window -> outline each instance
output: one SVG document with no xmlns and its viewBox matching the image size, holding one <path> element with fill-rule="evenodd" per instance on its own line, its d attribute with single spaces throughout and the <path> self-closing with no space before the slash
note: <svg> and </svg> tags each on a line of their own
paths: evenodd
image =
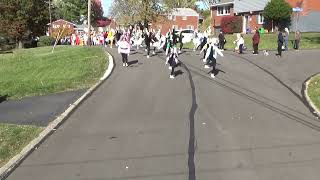
<svg viewBox="0 0 320 180">
<path fill-rule="evenodd" d="M 231 6 L 218 6 L 217 9 L 217 16 L 230 15 L 231 10 Z"/>
<path fill-rule="evenodd" d="M 173 29 L 177 30 L 178 28 L 178 26 L 177 25 L 173 25 L 172 28 Z"/>
<path fill-rule="evenodd" d="M 258 24 L 264 24 L 264 16 L 260 13 L 258 16 Z"/>
<path fill-rule="evenodd" d="M 183 16 L 182 19 L 183 20 L 187 20 L 187 16 Z"/>
<path fill-rule="evenodd" d="M 174 21 L 176 21 L 176 16 L 174 14 L 172 17 L 173 22 Z"/>
<path fill-rule="evenodd" d="M 193 31 L 194 27 L 192 25 L 188 25 L 187 28 L 187 29 L 192 29 Z M 191 31 L 189 30 L 187 30 L 186 34 L 187 33 L 191 33 Z"/>
</svg>

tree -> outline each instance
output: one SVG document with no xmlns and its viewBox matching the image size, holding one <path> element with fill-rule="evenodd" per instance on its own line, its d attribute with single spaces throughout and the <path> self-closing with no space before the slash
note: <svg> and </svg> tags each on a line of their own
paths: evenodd
<svg viewBox="0 0 320 180">
<path fill-rule="evenodd" d="M 195 10 L 196 6 L 196 2 L 198 2 L 198 0 L 173 0 L 175 1 L 171 0 L 164 0 L 164 2 L 168 7 L 173 8 L 194 8 Z"/>
<path fill-rule="evenodd" d="M 274 25 L 279 26 L 283 26 L 280 28 L 282 28 L 289 25 L 291 21 L 292 9 L 290 5 L 284 0 L 271 0 L 266 6 L 264 10 L 263 15 L 268 22 L 272 21 Z"/>
<path fill-rule="evenodd" d="M 26 39 L 30 35 L 38 36 L 44 34 L 46 30 L 46 25 L 48 22 L 49 17 L 48 12 L 48 6 L 45 0 L 22 0 L 18 1 L 14 0 L 1 0 L 0 5 L 0 32 L 15 40 L 19 48 L 22 48 L 22 40 Z"/>
<path fill-rule="evenodd" d="M 55 0 L 53 3 L 54 8 L 52 8 L 56 11 L 54 12 L 55 16 L 53 16 L 57 19 L 60 18 L 68 21 L 80 24 L 84 23 L 87 19 L 87 14 L 88 10 L 87 8 L 88 0 Z M 91 20 L 91 24 L 96 25 L 98 20 L 103 19 L 103 9 L 101 3 L 101 1 L 96 0 L 92 0 L 92 5 L 91 7 L 92 11 Z"/>
<path fill-rule="evenodd" d="M 163 14 L 166 7 L 162 6 L 160 0 L 114 0 L 112 5 L 110 8 L 110 15 L 114 18 L 121 24 L 127 25 L 131 23 L 135 23 L 142 22 L 146 25 L 151 21 L 155 21 L 160 16 L 158 15 Z"/>
</svg>

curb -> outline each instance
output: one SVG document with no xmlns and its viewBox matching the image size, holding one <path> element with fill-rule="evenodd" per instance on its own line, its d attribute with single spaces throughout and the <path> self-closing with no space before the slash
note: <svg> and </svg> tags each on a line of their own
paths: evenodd
<svg viewBox="0 0 320 180">
<path fill-rule="evenodd" d="M 308 94 L 308 89 L 311 79 L 316 76 L 320 74 L 315 74 L 308 78 L 304 84 L 304 89 L 303 94 L 310 107 L 312 108 L 313 112 L 317 117 L 318 119 L 320 116 L 320 111 L 314 104 L 310 98 Z"/>
<path fill-rule="evenodd" d="M 53 121 L 40 133 L 38 137 L 33 140 L 25 147 L 23 149 L 20 153 L 15 156 L 6 164 L 2 167 L 0 169 L 0 180 L 2 180 L 8 177 L 23 161 L 30 154 L 48 137 L 70 116 L 85 99 L 86 99 L 110 76 L 114 68 L 114 60 L 110 53 L 108 53 L 105 49 L 105 52 L 109 59 L 109 64 L 107 69 L 104 75 L 100 78 L 99 82 L 98 82 L 88 90 L 77 100 L 72 104 L 71 104 L 67 110 L 66 110 L 58 117 Z"/>
</svg>

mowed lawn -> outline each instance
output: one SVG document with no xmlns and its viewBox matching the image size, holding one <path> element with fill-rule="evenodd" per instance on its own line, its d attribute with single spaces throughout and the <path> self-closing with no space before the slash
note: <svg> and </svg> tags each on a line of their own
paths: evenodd
<svg viewBox="0 0 320 180">
<path fill-rule="evenodd" d="M 310 98 L 317 107 L 319 110 L 320 108 L 320 75 L 316 75 L 318 76 L 313 77 L 310 82 L 308 89 L 308 94 Z"/>
<path fill-rule="evenodd" d="M 300 49 L 320 49 L 320 33 L 302 33 L 302 36 L 300 44 Z M 261 37 L 259 47 L 260 50 L 277 50 L 277 34 L 261 34 Z M 225 48 L 228 50 L 233 50 L 235 46 L 233 43 L 236 39 L 236 34 L 226 34 L 225 37 L 227 41 Z M 244 34 L 245 44 L 247 46 L 248 50 L 252 50 L 252 40 L 253 34 Z M 289 42 L 289 49 L 293 49 L 294 33 L 290 33 Z M 190 49 L 194 48 L 192 43 L 187 43 L 184 47 Z"/>
<path fill-rule="evenodd" d="M 0 124 L 0 167 L 4 165 L 8 160 L 17 154 L 31 141 L 36 137 L 37 137 L 42 130 L 42 128 L 30 126 L 11 125 L 7 124 Z"/>
<path fill-rule="evenodd" d="M 42 95 L 59 92 L 76 90 L 81 89 L 88 88 L 94 84 L 102 75 L 107 67 L 107 58 L 102 47 L 82 47 L 62 46 L 58 46 L 52 54 L 51 51 L 51 47 L 45 47 L 30 49 L 17 50 L 10 54 L 0 54 L 0 96 L 7 96 L 11 99 L 18 99 L 24 97 Z"/>
</svg>

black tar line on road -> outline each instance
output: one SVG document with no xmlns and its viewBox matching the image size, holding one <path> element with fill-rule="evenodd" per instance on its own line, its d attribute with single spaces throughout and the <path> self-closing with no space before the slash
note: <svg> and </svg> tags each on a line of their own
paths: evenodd
<svg viewBox="0 0 320 180">
<path fill-rule="evenodd" d="M 320 122 L 319 120 L 317 120 L 313 119 L 308 121 L 301 118 L 293 114 L 280 109 L 281 108 L 276 107 L 256 98 L 238 90 L 232 87 L 220 82 L 212 80 L 211 78 L 202 74 L 197 71 L 198 70 L 205 72 L 203 70 L 196 68 L 193 67 L 195 66 L 189 65 L 195 69 L 195 70 L 190 69 L 189 71 L 207 80 L 211 83 L 213 83 L 219 85 L 219 86 L 229 90 L 234 93 L 246 98 L 273 111 L 278 113 L 284 116 L 301 124 L 317 131 L 320 131 L 320 125 L 313 123 L 313 121 Z M 302 102 L 303 102 L 302 98 L 298 95 L 289 87 L 285 84 L 278 78 L 270 72 L 261 67 L 257 65 L 256 65 L 258 68 L 269 74 L 279 82 L 283 85 L 285 85 L 284 87 L 291 89 L 295 95 Z M 246 61 L 253 63 L 251 61 L 246 59 Z M 304 103 L 303 103 L 306 107 L 310 107 Z M 231 55 L 237 57 L 236 55 L 230 54 Z M 307 116 L 307 115 L 300 113 L 301 114 L 305 116 Z M 313 112 L 312 110 L 312 114 L 314 114 Z M 241 58 L 243 58 L 244 57 L 239 57 Z M 253 65 L 255 65 L 254 62 Z"/>
<path fill-rule="evenodd" d="M 191 107 L 189 113 L 189 124 L 190 128 L 189 133 L 189 137 L 188 156 L 188 171 L 189 169 L 188 176 L 188 180 L 196 180 L 196 176 L 195 161 L 195 149 L 196 145 L 195 130 L 195 114 L 197 110 L 198 106 L 197 103 L 197 99 L 194 81 L 193 80 L 192 75 L 190 71 L 186 65 L 180 61 L 182 67 L 187 71 L 191 89 L 192 93 L 192 102 Z M 162 60 L 159 55 L 158 57 Z"/>
<path fill-rule="evenodd" d="M 211 78 L 200 73 L 195 70 L 190 69 L 191 72 L 207 80 L 208 80 L 208 82 L 215 84 L 228 90 L 249 100 L 267 108 L 268 109 L 278 113 L 284 116 L 301 124 L 315 130 L 320 132 L 320 126 L 319 126 L 312 122 L 310 122 L 290 113 L 280 109 L 263 101 L 256 98 L 238 90 L 232 87 L 220 82 L 212 80 Z"/>
<path fill-rule="evenodd" d="M 260 66 L 255 63 L 244 57 L 233 55 L 235 54 L 227 53 L 228 54 L 239 58 L 244 60 L 249 63 L 260 69 L 272 77 L 284 87 L 288 89 L 291 93 L 305 105 L 314 116 L 319 117 L 315 112 L 314 114 L 314 110 L 309 104 L 305 98 L 303 98 L 303 94 L 304 88 L 302 88 L 301 92 L 301 96 L 297 93 L 291 88 L 281 80 L 275 75 L 271 72 Z"/>
</svg>

